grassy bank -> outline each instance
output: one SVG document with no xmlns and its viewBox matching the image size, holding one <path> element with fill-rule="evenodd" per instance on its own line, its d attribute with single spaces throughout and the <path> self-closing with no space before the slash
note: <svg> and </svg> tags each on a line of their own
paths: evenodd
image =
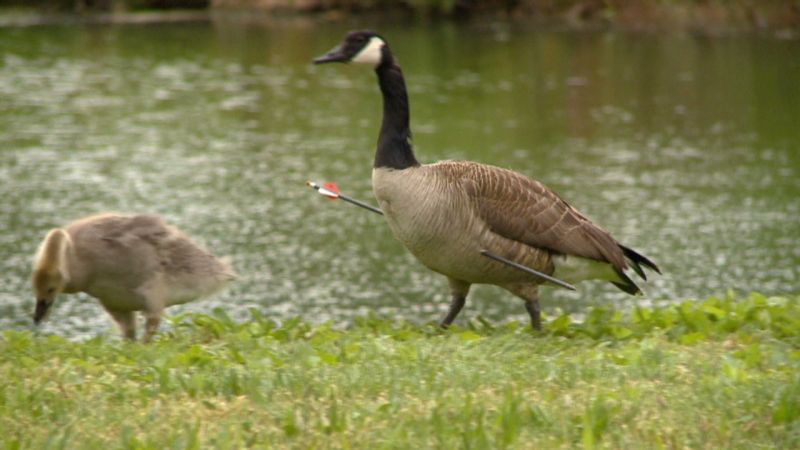
<svg viewBox="0 0 800 450">
<path fill-rule="evenodd" d="M 595 308 L 584 323 L 573 323 L 568 315 L 551 319 L 545 333 L 537 334 L 516 323 L 496 327 L 476 321 L 471 327 L 441 331 L 435 327 L 368 318 L 343 331 L 293 320 L 279 326 L 256 313 L 247 323 L 234 323 L 221 313 L 176 317 L 173 329 L 150 346 L 100 338 L 76 344 L 55 336 L 35 336 L 27 332 L 5 332 L 0 340 L 0 442 L 1 448 L 288 448 L 798 448 L 800 444 L 800 306 L 798 297 L 768 298 L 755 294 L 743 299 L 708 299 L 659 310 L 638 310 L 628 314 Z"/>
</svg>

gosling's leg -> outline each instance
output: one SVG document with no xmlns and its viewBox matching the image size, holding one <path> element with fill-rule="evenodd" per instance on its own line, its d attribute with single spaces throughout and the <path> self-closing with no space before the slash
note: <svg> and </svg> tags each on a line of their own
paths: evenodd
<svg viewBox="0 0 800 450">
<path fill-rule="evenodd" d="M 448 279 L 450 285 L 451 295 L 451 303 L 447 314 L 440 324 L 441 328 L 448 328 L 458 315 L 465 304 L 468 293 L 470 288 L 470 284 L 458 280 Z"/>
<path fill-rule="evenodd" d="M 153 337 L 158 330 L 161 320 L 161 311 L 155 313 L 145 313 L 146 321 L 146 325 L 145 323 L 146 330 L 144 338 L 144 342 L 147 343 L 151 342 Z"/>
<path fill-rule="evenodd" d="M 136 341 L 136 321 L 135 312 L 131 311 L 124 311 L 108 310 L 109 313 L 118 325 L 124 338 L 132 341 Z"/>
</svg>

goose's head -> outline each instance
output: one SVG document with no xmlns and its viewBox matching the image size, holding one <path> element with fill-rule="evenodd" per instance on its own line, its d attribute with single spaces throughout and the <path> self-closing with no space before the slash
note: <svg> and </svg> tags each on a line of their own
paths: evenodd
<svg viewBox="0 0 800 450">
<path fill-rule="evenodd" d="M 343 42 L 324 55 L 314 59 L 314 64 L 319 64 L 336 62 L 349 63 L 366 64 L 376 68 L 391 57 L 387 45 L 383 38 L 373 31 L 362 30 L 349 32 Z"/>
</svg>

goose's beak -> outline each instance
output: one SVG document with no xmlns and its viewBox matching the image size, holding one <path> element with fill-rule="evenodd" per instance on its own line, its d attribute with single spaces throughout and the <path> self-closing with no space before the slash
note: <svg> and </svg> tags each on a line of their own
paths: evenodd
<svg viewBox="0 0 800 450">
<path fill-rule="evenodd" d="M 326 54 L 322 56 L 315 58 L 313 61 L 314 64 L 320 64 L 336 62 L 346 62 L 349 58 L 342 52 L 342 46 L 337 46 L 330 51 Z"/>
<path fill-rule="evenodd" d="M 39 325 L 46 316 L 49 310 L 53 303 L 53 300 L 41 299 L 37 299 L 33 320 L 35 325 Z"/>
</svg>

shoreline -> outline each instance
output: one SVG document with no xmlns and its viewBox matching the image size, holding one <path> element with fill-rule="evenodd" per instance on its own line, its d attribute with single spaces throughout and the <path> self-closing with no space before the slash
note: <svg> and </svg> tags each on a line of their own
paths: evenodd
<svg viewBox="0 0 800 450">
<path fill-rule="evenodd" d="M 0 7 L 0 27 L 19 27 L 57 25 L 110 25 L 133 24 L 173 23 L 196 22 L 207 22 L 211 20 L 212 12 L 207 10 L 142 11 L 132 12 L 102 12 L 80 13 L 42 12 L 34 10 L 6 9 Z"/>
<path fill-rule="evenodd" d="M 737 3 L 728 6 L 693 4 L 653 5 L 647 3 L 614 8 L 603 2 L 577 1 L 559 9 L 546 9 L 535 7 L 542 0 L 529 0 L 510 10 L 493 7 L 475 7 L 466 12 L 457 10 L 443 11 L 418 3 L 413 7 L 403 2 L 380 7 L 368 4 L 358 7 L 353 4 L 333 6 L 317 0 L 294 2 L 290 0 L 214 0 L 209 9 L 159 10 L 128 10 L 124 8 L 113 11 L 66 12 L 40 10 L 33 8 L 0 7 L 0 27 L 15 27 L 53 25 L 108 25 L 207 22 L 223 22 L 257 24 L 298 21 L 324 23 L 371 17 L 378 21 L 399 20 L 423 23 L 450 21 L 469 24 L 490 21 L 508 22 L 514 24 L 531 24 L 547 29 L 585 31 L 616 31 L 649 32 L 681 31 L 710 35 L 752 33 L 772 35 L 781 39 L 800 39 L 800 5 L 772 4 L 746 7 Z M 606 5 L 597 8 L 598 3 Z"/>
</svg>

